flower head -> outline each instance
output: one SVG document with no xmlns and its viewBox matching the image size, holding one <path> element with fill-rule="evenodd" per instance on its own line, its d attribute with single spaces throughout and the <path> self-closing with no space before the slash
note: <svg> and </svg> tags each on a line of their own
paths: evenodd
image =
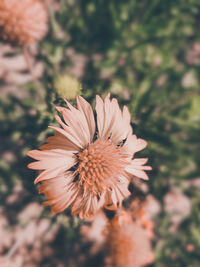
<svg viewBox="0 0 200 267">
<path fill-rule="evenodd" d="M 108 223 L 108 232 L 106 248 L 107 254 L 106 262 L 111 266 L 120 267 L 126 266 L 127 267 L 141 267 L 150 264 L 154 261 L 154 257 L 151 246 L 151 243 L 147 235 L 145 230 L 140 226 L 134 222 L 132 220 L 130 216 L 126 211 L 122 211 L 121 214 L 116 214 L 114 218 Z"/>
<path fill-rule="evenodd" d="M 135 176 L 145 179 L 149 179 L 143 170 L 150 170 L 151 166 L 144 166 L 148 159 L 133 159 L 134 153 L 143 149 L 146 145 L 146 141 L 139 139 L 132 133 L 132 129 L 130 125 L 130 115 L 126 105 L 121 112 L 116 98 L 110 100 L 109 94 L 104 101 L 98 96 L 96 98 L 96 122 L 90 104 L 80 96 L 77 97 L 77 109 L 67 102 L 68 108 L 56 107 L 63 117 L 63 122 L 58 115 L 56 119 L 63 129 L 51 126 L 56 131 L 55 135 L 47 139 L 47 144 L 43 145 L 40 150 L 33 150 L 28 152 L 28 155 L 39 161 L 28 164 L 28 167 L 32 169 L 43 170 L 36 179 L 34 183 L 41 182 L 38 193 L 44 193 L 48 199 L 45 205 L 52 205 L 52 213 L 57 213 L 62 211 L 71 205 L 72 207 L 72 214 L 79 214 L 80 218 L 88 218 L 92 216 L 102 207 L 109 209 L 116 209 L 120 207 L 122 202 L 130 193 L 128 187 L 130 177 Z"/>
<path fill-rule="evenodd" d="M 72 99 L 76 98 L 77 95 L 81 93 L 80 92 L 82 88 L 80 83 L 76 78 L 72 76 L 67 74 L 62 74 L 64 75 L 58 75 L 55 80 L 54 82 L 54 86 L 56 91 L 61 98 Z"/>
<path fill-rule="evenodd" d="M 39 0 L 0 0 L 0 35 L 3 40 L 19 45 L 29 45 L 33 43 L 42 39 L 46 33 L 48 28 L 47 21 L 48 15 L 47 17 L 47 12 L 45 8 L 43 3 Z"/>
</svg>

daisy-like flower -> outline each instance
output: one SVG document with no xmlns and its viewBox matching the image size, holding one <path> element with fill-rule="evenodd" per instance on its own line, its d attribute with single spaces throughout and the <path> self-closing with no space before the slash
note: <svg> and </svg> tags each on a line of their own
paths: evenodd
<svg viewBox="0 0 200 267">
<path fill-rule="evenodd" d="M 48 18 L 47 11 L 43 4 L 41 0 L 0 0 L 0 34 L 1 38 L 14 44 L 19 45 L 29 45 L 33 43 L 42 39 L 47 32 L 48 28 L 47 22 Z"/>
<path fill-rule="evenodd" d="M 98 96 L 96 98 L 96 123 L 93 111 L 89 103 L 80 96 L 77 97 L 77 109 L 67 102 L 68 108 L 56 107 L 63 117 L 63 122 L 58 115 L 56 119 L 62 128 L 50 126 L 57 131 L 54 136 L 47 138 L 47 143 L 38 150 L 29 151 L 27 155 L 39 161 L 28 164 L 29 168 L 42 171 L 35 180 L 35 183 L 41 182 L 39 189 L 39 193 L 44 193 L 48 200 L 43 204 L 52 206 L 52 213 L 57 213 L 62 211 L 71 205 L 72 209 L 72 214 L 79 214 L 80 218 L 90 218 L 102 207 L 109 209 L 116 209 L 120 207 L 122 202 L 130 193 L 128 189 L 130 178 L 134 176 L 147 180 L 149 178 L 143 170 L 150 170 L 151 166 L 143 166 L 147 162 L 146 158 L 134 159 L 134 153 L 143 149 L 147 145 L 146 141 L 139 139 L 132 133 L 132 129 L 130 125 L 130 114 L 126 105 L 121 112 L 116 98 L 111 99 L 109 94 L 104 101 Z"/>
<path fill-rule="evenodd" d="M 109 265 L 106 266 L 124 267 L 122 266 L 131 267 L 143 267 L 150 264 L 154 261 L 154 257 L 151 246 L 151 242 L 147 235 L 145 230 L 141 226 L 134 222 L 132 220 L 130 216 L 127 212 L 123 211 L 122 210 L 121 214 L 116 214 L 114 218 L 108 223 L 108 227 L 107 232 L 108 232 L 107 239 L 107 244 L 105 244 L 107 256 L 106 261 Z"/>
</svg>

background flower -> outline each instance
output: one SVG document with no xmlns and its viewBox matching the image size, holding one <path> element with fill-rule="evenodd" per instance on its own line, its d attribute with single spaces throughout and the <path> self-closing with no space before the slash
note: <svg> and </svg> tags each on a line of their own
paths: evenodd
<svg viewBox="0 0 200 267">
<path fill-rule="evenodd" d="M 47 19 L 47 11 L 45 7 L 43 2 L 39 0 L 21 0 L 19 5 L 19 1 L 15 0 L 2 0 L 0 3 L 0 35 L 2 39 L 9 42 L 14 44 L 25 45 L 29 45 L 35 42 L 40 40 L 44 37 L 47 32 L 48 28 Z"/>
<path fill-rule="evenodd" d="M 116 215 L 110 223 L 108 231 L 107 244 L 107 264 L 111 264 L 109 265 L 119 267 L 125 266 L 130 267 L 140 267 L 145 266 L 153 262 L 154 258 L 151 248 L 151 244 L 149 239 L 145 231 L 142 227 L 137 224 L 132 222 L 130 217 L 128 213 L 124 212 L 120 214 Z"/>
</svg>

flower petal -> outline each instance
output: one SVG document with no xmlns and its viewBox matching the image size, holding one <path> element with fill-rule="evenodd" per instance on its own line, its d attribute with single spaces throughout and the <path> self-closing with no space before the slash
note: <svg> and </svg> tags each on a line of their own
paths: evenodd
<svg viewBox="0 0 200 267">
<path fill-rule="evenodd" d="M 28 166 L 30 169 L 43 170 L 48 169 L 52 169 L 64 167 L 66 168 L 66 170 L 72 167 L 76 162 L 76 160 L 74 156 L 70 151 L 62 150 L 49 150 L 45 151 L 33 150 L 26 154 L 35 159 L 37 159 L 40 161 L 30 163 Z"/>
<path fill-rule="evenodd" d="M 73 182 L 72 181 L 73 177 L 74 176 L 69 174 L 68 177 L 63 176 L 59 176 L 49 181 L 45 181 L 40 185 L 38 189 L 39 193 L 44 193 L 48 200 L 43 203 L 45 205 L 52 205 L 52 213 L 55 214 L 62 211 L 68 207 L 70 205 L 71 205 L 76 198 L 78 193 L 78 190 Z"/>
<path fill-rule="evenodd" d="M 122 152 L 129 154 L 131 156 L 135 155 L 133 154 L 139 151 L 144 149 L 146 147 L 147 143 L 146 141 L 142 139 L 138 139 L 136 136 L 136 135 L 129 134 L 125 143 L 122 148 L 121 147 Z"/>
<path fill-rule="evenodd" d="M 126 171 L 131 174 L 136 176 L 137 177 L 141 178 L 145 180 L 148 180 L 149 179 L 146 173 L 142 170 L 137 169 L 135 166 L 132 166 L 130 165 L 126 167 Z"/>
<path fill-rule="evenodd" d="M 64 166 L 60 168 L 50 169 L 48 169 L 41 172 L 40 173 L 36 178 L 34 181 L 34 185 L 35 184 L 42 181 L 47 180 L 54 178 L 60 174 L 65 172 L 66 171 L 66 167 Z"/>
<path fill-rule="evenodd" d="M 98 135 L 100 139 L 102 139 L 106 140 L 111 137 L 112 142 L 116 144 L 116 145 L 125 139 L 130 132 L 132 132 L 132 130 L 130 124 L 130 115 L 128 111 L 127 107 L 125 107 L 122 114 L 121 110 L 120 110 L 118 102 L 116 98 L 111 99 L 110 101 L 110 94 L 108 94 L 105 99 L 103 103 L 103 100 L 98 96 L 96 96 L 96 109 L 97 115 Z"/>
<path fill-rule="evenodd" d="M 95 125 L 94 114 L 90 104 L 83 98 L 80 96 L 78 96 L 77 99 L 77 106 L 79 110 L 83 113 L 87 121 L 89 127 L 90 135 L 90 142 L 91 142 L 94 136 L 95 132 Z"/>
<path fill-rule="evenodd" d="M 96 105 L 97 119 L 98 135 L 99 138 L 102 138 L 102 133 L 104 126 L 104 116 L 105 118 L 104 111 L 104 104 L 102 99 L 97 95 L 96 98 Z"/>
<path fill-rule="evenodd" d="M 78 148 L 78 146 L 73 143 L 73 142 L 68 139 L 62 134 L 58 132 L 55 132 L 54 136 L 51 136 L 46 139 L 47 144 L 45 144 L 41 146 L 40 147 L 41 150 L 61 149 L 66 150 L 72 151 L 73 153 L 77 152 Z"/>
<path fill-rule="evenodd" d="M 72 106 L 67 100 L 66 102 L 68 106 L 69 108 L 70 109 L 62 108 L 63 112 L 61 110 L 64 119 L 65 121 L 70 127 L 77 135 L 81 141 L 82 141 L 84 146 L 88 145 L 89 144 L 91 139 L 90 134 L 90 128 L 88 124 L 87 118 L 86 118 L 84 113 L 81 111 Z"/>
<path fill-rule="evenodd" d="M 67 138 L 67 140 L 71 141 L 73 143 L 78 147 L 76 148 L 83 148 L 83 147 L 80 142 L 64 130 L 60 128 L 53 126 L 49 126 L 49 128 L 51 128 L 55 130 Z"/>
</svg>

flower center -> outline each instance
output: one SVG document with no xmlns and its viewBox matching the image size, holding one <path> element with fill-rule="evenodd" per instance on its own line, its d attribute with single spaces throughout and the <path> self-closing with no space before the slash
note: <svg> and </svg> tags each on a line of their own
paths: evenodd
<svg viewBox="0 0 200 267">
<path fill-rule="evenodd" d="M 88 190 L 92 191 L 95 195 L 101 192 L 107 188 L 112 188 L 119 179 L 119 175 L 125 175 L 124 170 L 124 165 L 128 163 L 126 160 L 127 156 L 122 154 L 120 147 L 116 147 L 116 146 L 112 144 L 110 140 L 106 141 L 100 141 L 98 140 L 93 143 L 88 146 L 88 147 L 78 154 L 79 164 L 77 170 L 79 177 L 79 183 L 83 188 L 84 192 Z"/>
</svg>

